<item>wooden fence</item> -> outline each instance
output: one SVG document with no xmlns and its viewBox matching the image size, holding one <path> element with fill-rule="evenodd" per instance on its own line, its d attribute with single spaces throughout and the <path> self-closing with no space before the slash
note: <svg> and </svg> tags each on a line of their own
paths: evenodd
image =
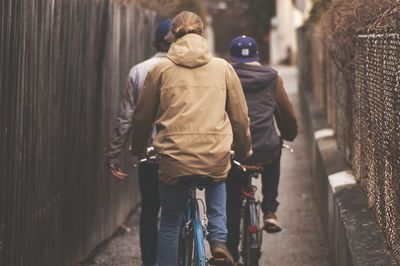
<svg viewBox="0 0 400 266">
<path fill-rule="evenodd" d="M 151 40 L 155 14 L 139 7 L 132 1 L 93 0 L 2 0 L 0 7 L 0 265 L 11 266 L 24 265 L 35 266 L 78 265 L 80 260 L 86 256 L 94 246 L 109 236 L 138 202 L 137 182 L 134 170 L 130 167 L 130 177 L 126 182 L 118 183 L 111 178 L 105 166 L 105 150 L 117 110 L 120 91 L 125 85 L 129 67 L 151 55 Z M 130 159 L 126 155 L 124 161 L 126 165 Z"/>
</svg>

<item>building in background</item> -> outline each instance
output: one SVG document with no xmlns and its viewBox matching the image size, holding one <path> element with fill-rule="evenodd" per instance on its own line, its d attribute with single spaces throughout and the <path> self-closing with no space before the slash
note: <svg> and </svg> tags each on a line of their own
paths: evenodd
<svg viewBox="0 0 400 266">
<path fill-rule="evenodd" d="M 245 34 L 250 35 L 254 35 L 255 33 L 250 26 L 249 19 L 247 12 L 247 4 L 243 1 L 208 1 L 208 10 L 209 12 L 211 25 L 213 29 L 215 41 L 214 43 L 215 53 L 219 56 L 228 59 L 229 49 L 228 51 L 229 44 L 231 39 L 239 35 Z"/>
<path fill-rule="evenodd" d="M 212 19 L 211 24 L 214 32 L 215 42 L 215 53 L 221 57 L 228 58 L 229 53 L 228 49 L 230 41 L 235 37 L 239 35 L 247 35 L 255 38 L 259 46 L 260 57 L 262 62 L 269 63 L 269 46 L 270 18 L 275 16 L 275 0 L 206 0 L 208 12 Z"/>
<path fill-rule="evenodd" d="M 304 24 L 307 18 L 312 5 L 312 0 L 276 0 L 276 16 L 271 21 L 272 28 L 270 35 L 270 64 L 293 64 L 295 60 L 297 52 L 296 29 Z"/>
</svg>

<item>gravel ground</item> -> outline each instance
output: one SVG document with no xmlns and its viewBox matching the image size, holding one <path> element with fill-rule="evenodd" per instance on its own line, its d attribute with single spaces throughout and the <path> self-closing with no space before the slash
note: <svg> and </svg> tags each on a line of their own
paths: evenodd
<svg viewBox="0 0 400 266">
<path fill-rule="evenodd" d="M 81 265 L 88 266 L 134 266 L 141 265 L 141 258 L 139 242 L 139 227 L 138 229 L 140 209 L 139 207 L 127 220 L 115 233 L 109 240 L 102 244 L 94 250 L 90 257 L 84 261 Z"/>
</svg>

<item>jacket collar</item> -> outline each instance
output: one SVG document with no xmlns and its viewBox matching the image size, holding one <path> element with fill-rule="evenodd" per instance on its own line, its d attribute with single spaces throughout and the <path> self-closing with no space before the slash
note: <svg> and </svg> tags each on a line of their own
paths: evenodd
<svg viewBox="0 0 400 266">
<path fill-rule="evenodd" d="M 154 58 L 163 58 L 167 57 L 167 53 L 165 52 L 158 52 L 154 54 L 153 57 Z"/>
</svg>

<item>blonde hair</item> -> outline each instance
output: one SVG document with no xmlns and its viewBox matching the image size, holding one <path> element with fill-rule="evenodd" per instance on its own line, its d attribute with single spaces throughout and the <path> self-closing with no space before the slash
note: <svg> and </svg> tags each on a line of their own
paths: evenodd
<svg viewBox="0 0 400 266">
<path fill-rule="evenodd" d="M 172 20 L 171 31 L 175 39 L 181 38 L 182 37 L 187 34 L 192 33 L 200 35 L 203 35 L 204 31 L 204 25 L 202 19 L 196 14 L 188 11 L 184 11 L 180 13 Z"/>
</svg>

